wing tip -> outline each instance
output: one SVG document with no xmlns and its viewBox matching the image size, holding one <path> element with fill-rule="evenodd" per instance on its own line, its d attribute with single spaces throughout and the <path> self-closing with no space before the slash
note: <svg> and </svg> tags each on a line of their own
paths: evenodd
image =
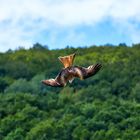
<svg viewBox="0 0 140 140">
<path fill-rule="evenodd" d="M 96 66 L 98 69 L 101 69 L 102 65 L 103 64 L 97 63 Z"/>
</svg>

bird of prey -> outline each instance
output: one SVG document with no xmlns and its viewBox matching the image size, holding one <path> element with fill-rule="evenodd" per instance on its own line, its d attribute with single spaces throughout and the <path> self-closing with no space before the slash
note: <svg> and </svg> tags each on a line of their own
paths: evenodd
<svg viewBox="0 0 140 140">
<path fill-rule="evenodd" d="M 49 86 L 56 87 L 62 87 L 66 86 L 67 82 L 72 83 L 72 82 L 74 79 L 75 78 L 81 78 L 79 79 L 83 80 L 90 77 L 94 75 L 100 70 L 101 66 L 101 64 L 90 65 L 89 67 L 85 68 L 86 67 L 77 66 L 73 66 L 73 62 L 76 54 L 75 53 L 73 54 L 62 57 L 61 56 L 57 58 L 63 63 L 64 67 L 58 74 L 55 79 L 53 79 L 43 80 L 42 83 Z"/>
</svg>

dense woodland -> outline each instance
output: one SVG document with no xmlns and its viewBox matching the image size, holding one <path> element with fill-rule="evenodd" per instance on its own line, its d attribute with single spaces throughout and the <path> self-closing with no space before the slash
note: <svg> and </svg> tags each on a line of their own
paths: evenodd
<svg viewBox="0 0 140 140">
<path fill-rule="evenodd" d="M 9 50 L 4 53 L 0 53 L 0 140 L 140 140 L 140 44 L 135 44 L 129 47 L 124 44 L 121 44 L 117 46 L 108 45 L 102 46 L 94 46 L 74 48 L 69 46 L 64 49 L 50 50 L 45 46 L 38 43 L 36 43 L 33 47 L 27 50 L 22 47 L 16 50 Z M 48 87 L 41 84 L 41 80 L 49 78 L 53 78 L 57 75 L 58 71 L 62 69 L 62 65 L 57 58 L 59 56 L 62 56 L 76 52 L 77 54 L 74 63 L 74 65 L 86 66 L 97 63 L 102 63 L 102 69 L 94 76 L 81 82 L 79 79 L 75 79 L 73 83 L 63 88 L 58 88 Z"/>
</svg>

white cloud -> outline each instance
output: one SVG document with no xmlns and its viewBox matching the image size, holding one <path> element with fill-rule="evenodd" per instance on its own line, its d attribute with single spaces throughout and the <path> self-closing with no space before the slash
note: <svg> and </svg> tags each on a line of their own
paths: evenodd
<svg viewBox="0 0 140 140">
<path fill-rule="evenodd" d="M 140 1 L 138 0 L 119 0 L 117 1 L 113 4 L 111 9 L 110 12 L 110 16 L 115 19 L 122 20 L 127 20 L 131 18 L 136 18 L 134 19 L 140 20 L 140 11 L 139 9 L 140 5 Z"/>
<path fill-rule="evenodd" d="M 50 20 L 58 24 L 65 26 L 70 25 L 70 26 L 74 25 L 87 24 L 94 24 L 99 21 L 106 16 L 107 12 L 107 11 L 111 5 L 112 4 L 112 0 L 107 0 L 107 3 L 104 3 L 100 0 L 97 1 L 93 0 L 86 0 L 82 1 L 69 1 L 57 4 L 51 5 L 48 10 L 49 15 L 48 18 Z"/>
<path fill-rule="evenodd" d="M 67 28 L 71 30 L 69 35 L 65 38 L 69 40 L 72 39 L 76 40 L 76 36 L 75 27 L 85 25 L 93 27 L 100 22 L 102 22 L 107 19 L 112 20 L 115 26 L 114 28 L 117 28 L 123 32 L 129 33 L 132 40 L 132 42 L 136 42 L 140 41 L 139 37 L 136 37 L 139 35 L 140 27 L 136 27 L 132 21 L 134 21 L 140 25 L 140 11 L 139 9 L 140 5 L 140 1 L 138 0 L 98 0 L 42 0 L 26 0 L 22 1 L 16 0 L 0 0 L 0 51 L 4 51 L 11 47 L 12 49 L 18 46 L 22 46 L 29 47 L 36 42 L 37 38 L 44 30 L 50 32 L 49 34 L 54 36 L 50 36 L 52 44 L 57 43 L 55 38 L 59 36 L 59 31 Z M 83 32 L 77 40 L 83 39 L 85 35 Z"/>
</svg>

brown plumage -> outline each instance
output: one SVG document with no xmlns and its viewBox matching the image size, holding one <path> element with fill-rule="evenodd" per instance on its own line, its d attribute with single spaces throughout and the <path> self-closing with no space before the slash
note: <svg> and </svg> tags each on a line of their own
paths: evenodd
<svg viewBox="0 0 140 140">
<path fill-rule="evenodd" d="M 56 77 L 57 78 L 53 79 L 43 80 L 42 83 L 44 83 L 46 85 L 56 87 L 62 87 L 66 85 L 69 80 L 70 84 L 74 79 L 75 78 L 81 78 L 79 79 L 83 80 L 90 77 L 94 75 L 100 70 L 101 66 L 101 64 L 91 65 L 88 67 L 87 68 L 78 66 L 74 66 L 72 65 L 75 57 L 75 54 L 72 54 L 67 56 L 61 57 L 59 57 L 59 59 L 62 63 L 64 66 L 64 67 Z"/>
<path fill-rule="evenodd" d="M 72 66 L 73 64 L 74 59 L 76 54 L 75 53 L 67 56 L 61 57 L 63 56 L 58 57 L 58 58 L 60 61 L 64 66 L 64 68 L 66 68 Z"/>
</svg>

